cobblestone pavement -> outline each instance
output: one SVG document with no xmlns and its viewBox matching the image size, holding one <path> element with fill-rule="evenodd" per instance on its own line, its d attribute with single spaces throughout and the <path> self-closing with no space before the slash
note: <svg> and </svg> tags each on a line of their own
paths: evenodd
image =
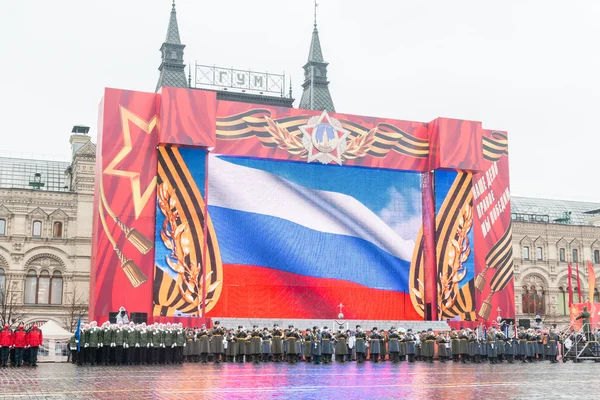
<svg viewBox="0 0 600 400">
<path fill-rule="evenodd" d="M 86 399 L 94 398 L 101 399 L 212 399 L 217 398 L 240 399 L 268 399 L 275 398 L 298 399 L 311 398 L 364 399 L 368 398 L 453 399 L 594 399 L 600 398 L 600 365 L 589 362 L 579 364 L 567 363 L 552 364 L 548 363 L 506 365 L 437 363 L 431 365 L 420 363 L 411 365 L 404 363 L 395 365 L 388 362 L 377 364 L 333 364 L 329 365 L 245 364 L 188 364 L 172 366 L 143 366 L 77 367 L 70 364 L 40 364 L 39 368 L 0 369 L 0 399 L 24 398 L 43 399 L 69 398 Z"/>
</svg>

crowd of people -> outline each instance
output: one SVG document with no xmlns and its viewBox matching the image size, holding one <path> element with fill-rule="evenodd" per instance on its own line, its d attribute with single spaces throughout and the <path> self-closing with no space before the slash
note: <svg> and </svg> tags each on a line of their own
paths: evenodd
<svg viewBox="0 0 600 400">
<path fill-rule="evenodd" d="M 555 329 L 546 330 L 520 327 L 517 331 L 492 327 L 482 330 L 464 328 L 434 333 L 431 329 L 419 332 L 393 327 L 386 332 L 375 327 L 367 332 L 358 324 L 353 331 L 341 329 L 335 331 L 325 327 L 314 327 L 302 330 L 290 325 L 286 330 L 276 325 L 271 329 L 254 326 L 250 330 L 240 326 L 236 329 L 225 329 L 217 320 L 211 330 L 206 327 L 183 328 L 181 324 L 163 324 L 105 323 L 100 327 L 94 322 L 82 327 L 81 334 L 72 336 L 70 344 L 72 362 L 79 365 L 138 364 L 207 363 L 233 362 L 240 363 L 288 362 L 292 364 L 300 361 L 311 362 L 316 364 L 354 361 L 358 363 L 391 361 L 392 363 L 421 361 L 431 363 L 436 359 L 443 363 L 449 361 L 468 363 L 488 362 L 492 364 L 521 362 L 526 363 L 548 360 L 555 363 L 572 351 L 569 342 L 581 345 L 592 338 L 582 337 L 577 331 L 561 332 Z M 600 355 L 600 349 L 592 348 L 587 350 Z M 596 330 L 593 334 L 600 342 L 600 331 Z"/>
<path fill-rule="evenodd" d="M 42 345 L 43 336 L 42 332 L 37 326 L 33 326 L 27 330 L 22 323 L 17 326 L 17 329 L 13 330 L 8 324 L 0 324 L 0 367 L 5 368 L 10 364 L 15 367 L 20 367 L 24 365 L 28 365 L 33 367 L 37 367 L 37 359 L 39 347 Z"/>
</svg>

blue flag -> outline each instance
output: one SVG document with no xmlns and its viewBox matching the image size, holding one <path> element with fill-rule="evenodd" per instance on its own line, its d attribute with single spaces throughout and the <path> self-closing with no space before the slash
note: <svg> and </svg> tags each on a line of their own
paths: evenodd
<svg viewBox="0 0 600 400">
<path fill-rule="evenodd" d="M 80 348 L 81 340 L 80 341 L 81 335 L 81 314 L 78 319 L 77 328 L 75 334 L 75 336 L 78 342 L 77 344 L 78 352 L 80 352 Z"/>
</svg>

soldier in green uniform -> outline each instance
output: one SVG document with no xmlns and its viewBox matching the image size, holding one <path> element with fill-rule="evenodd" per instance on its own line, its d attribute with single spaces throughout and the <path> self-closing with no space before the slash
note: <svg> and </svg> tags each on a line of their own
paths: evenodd
<svg viewBox="0 0 600 400">
<path fill-rule="evenodd" d="M 279 328 L 278 324 L 274 324 L 274 328 L 272 332 L 273 339 L 272 340 L 272 348 L 273 358 L 275 362 L 281 362 L 282 358 L 283 350 L 283 339 L 284 335 L 283 331 Z"/>
<path fill-rule="evenodd" d="M 230 362 L 231 363 L 235 362 L 235 360 L 237 349 L 236 337 L 235 332 L 233 329 L 229 329 L 226 334 L 227 347 L 226 352 L 226 362 Z"/>
<path fill-rule="evenodd" d="M 181 322 L 176 327 L 175 334 L 176 332 L 176 362 L 182 365 L 183 361 L 183 350 L 187 345 L 186 334 Z"/>
<path fill-rule="evenodd" d="M 109 321 L 102 323 L 101 331 L 99 337 L 99 341 L 98 345 L 99 349 L 99 365 L 108 365 L 110 360 L 110 354 L 112 339 L 112 333 Z"/>
<path fill-rule="evenodd" d="M 400 339 L 400 335 L 396 332 L 396 327 L 392 326 L 389 333 L 388 337 L 389 341 L 389 349 L 390 359 L 392 363 L 399 363 Z"/>
<path fill-rule="evenodd" d="M 398 361 L 405 361 L 406 359 L 406 340 L 405 342 L 406 336 L 406 331 L 403 327 L 398 329 L 399 340 L 399 344 Z"/>
<path fill-rule="evenodd" d="M 436 340 L 438 352 L 438 358 L 441 363 L 445 363 L 447 359 L 449 359 L 450 350 L 449 347 L 451 343 L 451 340 L 447 332 L 441 332 L 437 335 Z"/>
<path fill-rule="evenodd" d="M 207 329 L 205 324 L 202 324 L 200 329 L 197 334 L 198 346 L 198 351 L 201 364 L 202 363 L 208 363 L 208 355 L 210 351 L 210 333 Z"/>
<path fill-rule="evenodd" d="M 557 362 L 558 350 L 558 341 L 559 339 L 558 334 L 555 329 L 551 329 L 548 335 L 547 354 L 549 359 L 551 363 L 555 363 Z"/>
<path fill-rule="evenodd" d="M 369 336 L 370 355 L 371 361 L 377 363 L 379 360 L 380 348 L 380 344 L 381 336 L 378 331 L 377 327 L 373 327 L 373 328 Z"/>
<path fill-rule="evenodd" d="M 135 348 L 135 344 L 137 343 L 136 332 L 133 321 L 131 322 L 125 327 L 124 332 L 125 339 L 124 346 L 124 365 L 133 365 L 133 359 Z"/>
<path fill-rule="evenodd" d="M 497 344 L 497 333 L 494 327 L 490 327 L 487 332 L 487 354 L 490 364 L 497 364 L 498 347 Z"/>
<path fill-rule="evenodd" d="M 71 358 L 71 363 L 76 364 L 78 363 L 78 341 L 75 334 L 73 334 L 70 339 L 69 342 L 69 347 Z"/>
<path fill-rule="evenodd" d="M 453 362 L 459 362 L 460 352 L 460 342 L 459 333 L 455 328 L 451 328 L 450 336 L 451 344 L 451 351 Z"/>
<path fill-rule="evenodd" d="M 163 332 L 164 356 L 163 364 L 169 364 L 172 362 L 175 342 L 174 343 L 172 332 L 172 327 L 170 323 L 167 323 Z"/>
<path fill-rule="evenodd" d="M 210 331 L 211 335 L 210 349 L 213 356 L 214 363 L 220 363 L 222 356 L 224 352 L 224 347 L 223 338 L 225 331 L 220 325 L 220 321 L 215 321 L 213 329 Z"/>
<path fill-rule="evenodd" d="M 161 336 L 162 335 L 159 323 L 154 323 L 151 328 L 147 330 L 148 350 L 151 354 L 151 364 L 158 364 L 160 360 Z"/>
<path fill-rule="evenodd" d="M 122 322 L 115 326 L 114 335 L 114 348 L 113 346 L 114 358 L 115 364 L 119 365 L 123 364 L 123 347 L 125 343 L 126 339 L 125 330 Z"/>
<path fill-rule="evenodd" d="M 314 335 L 311 329 L 306 329 L 303 336 L 304 344 L 304 349 L 303 353 L 304 357 L 304 360 L 309 363 L 311 362 L 312 354 L 312 343 Z"/>
<path fill-rule="evenodd" d="M 260 363 L 261 352 L 262 342 L 262 334 L 258 328 L 258 325 L 254 325 L 252 330 L 250 333 L 250 351 L 252 362 L 256 364 Z"/>
<path fill-rule="evenodd" d="M 385 362 L 387 353 L 387 346 L 388 338 L 386 333 L 383 329 L 380 334 L 381 335 L 380 342 L 380 360 L 381 362 Z"/>
<path fill-rule="evenodd" d="M 186 362 L 192 362 L 192 354 L 193 344 L 195 340 L 195 334 L 193 329 L 187 328 L 185 330 L 185 335 L 186 345 L 183 350 L 183 355 L 185 363 Z"/>
<path fill-rule="evenodd" d="M 578 316 L 577 315 L 576 320 L 582 320 L 582 326 L 585 337 L 588 342 L 593 340 L 591 334 L 591 328 L 590 319 L 591 315 L 588 310 L 587 306 L 584 306 L 583 309 L 582 313 Z"/>
<path fill-rule="evenodd" d="M 355 336 L 356 344 L 355 342 L 356 352 L 356 358 L 358 363 L 360 364 L 366 361 L 367 345 L 367 341 L 368 341 L 366 333 L 362 329 L 361 325 L 356 325 L 356 331 Z"/>
<path fill-rule="evenodd" d="M 85 333 L 85 337 L 84 346 L 86 350 L 86 361 L 88 364 L 95 365 L 97 361 L 97 351 L 99 340 L 100 330 L 97 326 L 96 320 L 90 323 L 90 327 Z"/>
<path fill-rule="evenodd" d="M 327 364 L 331 363 L 332 359 L 333 349 L 333 338 L 332 334 L 328 331 L 328 327 L 326 326 L 322 328 L 321 339 L 321 353 L 323 360 L 323 364 Z"/>
<path fill-rule="evenodd" d="M 236 361 L 240 363 L 243 363 L 246 352 L 245 345 L 247 334 L 243 326 L 238 326 L 238 328 L 236 332 L 236 341 L 237 345 L 236 347 L 237 351 L 236 352 Z"/>
<path fill-rule="evenodd" d="M 315 364 L 321 364 L 322 337 L 321 333 L 318 327 L 314 326 L 316 327 L 313 327 L 312 352 L 312 360 L 313 358 Z"/>
<path fill-rule="evenodd" d="M 429 363 L 433 363 L 433 359 L 435 354 L 435 346 L 436 336 L 433 332 L 432 328 L 429 328 L 423 337 L 424 340 L 422 344 L 422 348 L 424 360 Z"/>
<path fill-rule="evenodd" d="M 298 354 L 297 355 L 297 350 L 296 343 L 300 338 L 297 332 L 293 328 L 291 325 L 286 334 L 286 339 L 287 359 L 288 363 L 296 363 Z"/>
<path fill-rule="evenodd" d="M 156 336 L 154 336 L 154 331 L 149 330 L 145 323 L 140 324 L 142 325 L 138 325 L 138 329 L 136 330 L 137 338 L 137 343 L 135 349 L 137 354 L 137 358 L 135 362 L 141 364 L 151 364 L 153 361 L 153 351 L 152 342 Z"/>
<path fill-rule="evenodd" d="M 466 363 L 468 361 L 469 355 L 469 347 L 468 343 L 469 339 L 469 333 L 465 328 L 461 327 L 458 335 L 459 341 L 459 353 L 462 363 Z"/>
<path fill-rule="evenodd" d="M 335 345 L 335 353 L 336 361 L 343 363 L 348 352 L 347 347 L 347 341 L 348 337 L 341 327 L 335 337 L 336 342 Z"/>
<path fill-rule="evenodd" d="M 414 334 L 413 333 L 412 329 L 409 328 L 405 336 L 406 349 L 406 353 L 408 357 L 408 362 L 410 363 L 414 363 L 415 359 L 416 351 L 416 338 Z"/>
<path fill-rule="evenodd" d="M 271 357 L 271 342 L 272 336 L 267 327 L 264 327 L 263 330 L 261 340 L 261 351 L 262 361 L 265 362 L 269 362 Z"/>
</svg>

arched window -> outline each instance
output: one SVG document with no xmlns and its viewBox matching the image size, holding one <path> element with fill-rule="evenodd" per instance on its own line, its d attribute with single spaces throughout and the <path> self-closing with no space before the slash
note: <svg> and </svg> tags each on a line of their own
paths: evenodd
<svg viewBox="0 0 600 400">
<path fill-rule="evenodd" d="M 529 291 L 527 286 L 523 286 L 522 301 L 522 310 L 523 314 L 528 314 L 529 312 Z"/>
<path fill-rule="evenodd" d="M 600 264 L 600 250 L 594 250 L 594 263 L 596 264 Z"/>
<path fill-rule="evenodd" d="M 4 304 L 4 300 L 5 288 L 6 279 L 5 272 L 3 268 L 0 268 L 0 304 Z"/>
<path fill-rule="evenodd" d="M 31 269 L 27 273 L 25 281 L 24 298 L 24 304 L 36 304 L 37 290 L 37 275 L 35 270 Z"/>
<path fill-rule="evenodd" d="M 6 220 L 2 219 L 0 219 L 0 236 L 2 236 L 6 235 Z"/>
<path fill-rule="evenodd" d="M 523 259 L 525 260 L 529 260 L 529 248 L 530 247 L 526 246 L 524 247 L 523 248 Z"/>
<path fill-rule="evenodd" d="M 47 270 L 43 270 L 40 274 L 38 279 L 37 304 L 49 304 L 50 284 L 50 275 Z"/>
<path fill-rule="evenodd" d="M 56 238 L 62 238 L 63 236 L 63 226 L 62 222 L 54 222 L 53 227 L 53 237 Z"/>
<path fill-rule="evenodd" d="M 41 236 L 42 230 L 42 225 L 41 221 L 34 221 L 33 223 L 32 232 L 32 236 L 36 238 L 42 237 Z"/>
<path fill-rule="evenodd" d="M 542 249 L 541 247 L 537 247 L 536 250 L 536 259 L 539 260 L 543 260 L 543 254 Z"/>
<path fill-rule="evenodd" d="M 565 315 L 566 317 L 568 310 L 568 297 L 566 289 L 562 286 L 560 286 L 559 289 L 560 293 L 557 300 L 557 311 L 559 315 Z"/>
<path fill-rule="evenodd" d="M 579 261 L 578 258 L 578 251 L 577 249 L 573 249 L 572 252 L 572 260 L 573 262 L 577 262 Z"/>
<path fill-rule="evenodd" d="M 559 251 L 559 259 L 561 262 L 565 262 L 566 260 L 565 250 L 564 248 L 560 248 Z"/>
<path fill-rule="evenodd" d="M 58 271 L 54 271 L 51 279 L 50 292 L 50 297 L 51 299 L 50 304 L 54 305 L 58 305 L 62 304 L 63 281 L 62 274 Z"/>
</svg>

